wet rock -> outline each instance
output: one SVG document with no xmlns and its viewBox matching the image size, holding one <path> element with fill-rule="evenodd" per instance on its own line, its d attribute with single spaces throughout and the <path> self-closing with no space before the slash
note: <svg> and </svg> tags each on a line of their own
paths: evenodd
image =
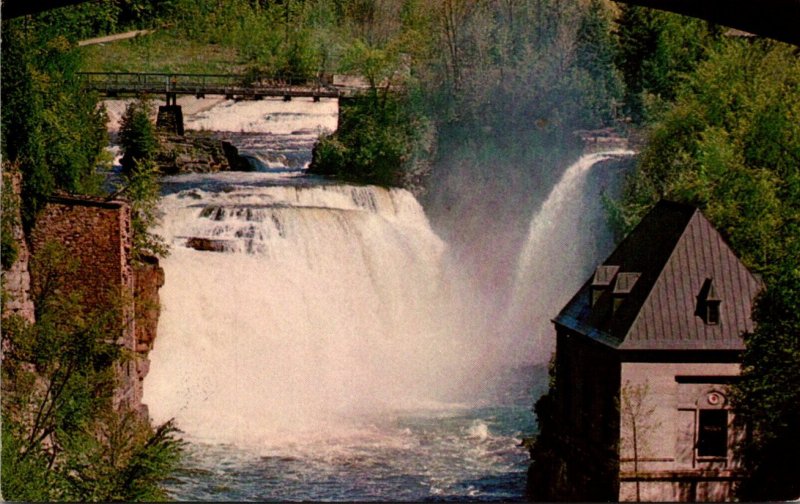
<svg viewBox="0 0 800 504">
<path fill-rule="evenodd" d="M 187 247 L 200 251 L 224 252 L 229 248 L 226 240 L 204 238 L 198 237 L 192 237 L 187 239 L 186 244 Z"/>
<path fill-rule="evenodd" d="M 156 162 L 162 173 L 169 174 L 190 173 L 194 172 L 207 173 L 230 170 L 229 160 L 224 151 L 222 143 L 210 133 L 189 131 L 184 135 L 167 134 L 163 133 L 159 135 L 160 149 L 156 157 Z"/>
<path fill-rule="evenodd" d="M 240 155 L 237 147 L 227 141 L 222 141 L 221 143 L 224 154 L 228 162 L 229 169 L 233 171 L 253 171 L 253 168 L 249 161 L 244 157 Z"/>
</svg>

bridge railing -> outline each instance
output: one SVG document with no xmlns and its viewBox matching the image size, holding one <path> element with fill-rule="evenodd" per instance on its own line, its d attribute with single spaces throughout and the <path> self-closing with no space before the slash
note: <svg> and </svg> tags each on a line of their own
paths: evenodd
<svg viewBox="0 0 800 504">
<path fill-rule="evenodd" d="M 290 93 L 302 90 L 316 92 L 321 92 L 325 87 L 319 78 L 309 79 L 290 75 L 274 76 L 249 76 L 229 74 L 150 73 L 120 72 L 83 72 L 79 74 L 88 88 L 108 94 L 125 93 L 190 94 L 246 94 L 255 95 L 279 92 Z"/>
</svg>

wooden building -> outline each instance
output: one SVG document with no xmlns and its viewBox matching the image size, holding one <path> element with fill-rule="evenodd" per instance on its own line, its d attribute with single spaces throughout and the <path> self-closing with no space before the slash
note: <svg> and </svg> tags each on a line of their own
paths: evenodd
<svg viewBox="0 0 800 504">
<path fill-rule="evenodd" d="M 556 377 L 553 404 L 559 454 L 563 463 L 560 478 L 570 490 L 569 497 L 581 500 L 713 501 L 732 500 L 739 464 L 732 448 L 743 434 L 733 422 L 727 386 L 739 373 L 744 331 L 752 331 L 751 309 L 762 282 L 751 274 L 701 212 L 692 206 L 663 201 L 656 205 L 598 269 L 554 319 L 557 334 Z"/>
</svg>

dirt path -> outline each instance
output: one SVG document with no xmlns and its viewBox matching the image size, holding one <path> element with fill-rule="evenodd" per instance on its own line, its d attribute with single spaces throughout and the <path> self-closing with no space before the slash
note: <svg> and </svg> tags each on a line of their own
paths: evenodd
<svg viewBox="0 0 800 504">
<path fill-rule="evenodd" d="M 83 40 L 78 42 L 78 46 L 84 46 L 100 44 L 133 38 L 139 36 L 143 36 L 151 33 L 155 30 L 136 30 L 127 32 L 111 35 Z"/>
</svg>

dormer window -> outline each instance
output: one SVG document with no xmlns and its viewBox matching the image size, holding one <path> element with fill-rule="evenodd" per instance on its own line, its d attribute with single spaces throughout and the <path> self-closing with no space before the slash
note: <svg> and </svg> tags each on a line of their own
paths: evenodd
<svg viewBox="0 0 800 504">
<path fill-rule="evenodd" d="M 720 310 L 721 300 L 717 293 L 712 278 L 706 278 L 697 297 L 697 304 L 695 314 L 703 319 L 704 323 L 708 325 L 718 325 L 720 322 Z"/>
<path fill-rule="evenodd" d="M 720 312 L 719 314 L 720 301 L 716 300 L 718 301 L 708 302 L 706 308 L 706 323 L 709 325 L 715 325 L 719 324 L 719 320 Z"/>
<path fill-rule="evenodd" d="M 613 292 L 613 312 L 616 313 L 625 298 L 630 294 L 642 273 L 636 272 L 620 272 L 617 276 Z"/>
<path fill-rule="evenodd" d="M 620 268 L 619 266 L 613 265 L 600 265 L 597 268 L 593 277 L 591 286 L 592 298 L 592 307 L 596 304 L 603 292 L 609 288 L 614 280 Z"/>
</svg>

